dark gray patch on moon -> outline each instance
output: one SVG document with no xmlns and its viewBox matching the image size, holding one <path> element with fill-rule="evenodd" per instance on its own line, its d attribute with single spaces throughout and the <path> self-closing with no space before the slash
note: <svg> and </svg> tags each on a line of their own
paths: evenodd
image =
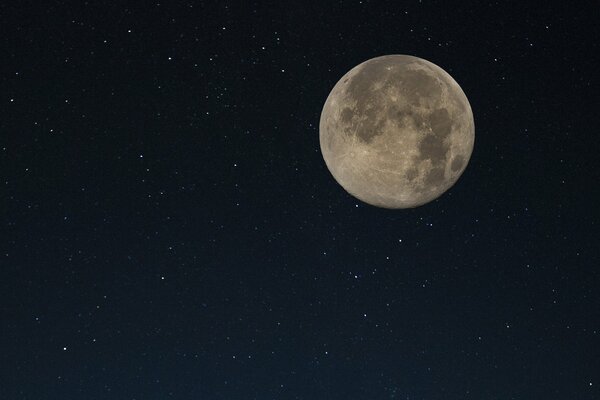
<svg viewBox="0 0 600 400">
<path fill-rule="evenodd" d="M 391 107 L 388 112 L 388 118 L 396 123 L 400 127 L 410 127 L 421 128 L 424 121 L 422 116 L 415 112 L 409 107 L 405 107 L 401 109 L 397 107 Z"/>
<path fill-rule="evenodd" d="M 350 123 L 354 114 L 353 110 L 351 108 L 347 107 L 343 109 L 340 115 L 340 119 L 343 123 L 347 124 Z"/>
<path fill-rule="evenodd" d="M 346 93 L 350 99 L 357 101 L 357 111 L 362 111 L 369 99 L 371 99 L 373 95 L 373 83 L 380 80 L 384 77 L 386 77 L 388 71 L 385 69 L 386 63 L 384 59 L 376 59 L 364 65 L 348 84 L 346 89 Z"/>
<path fill-rule="evenodd" d="M 429 116 L 430 126 L 433 132 L 437 138 L 442 140 L 446 138 L 450 133 L 452 129 L 452 121 L 449 114 L 447 109 L 443 108 L 434 110 Z"/>
<path fill-rule="evenodd" d="M 436 187 L 442 183 L 445 179 L 444 174 L 444 169 L 442 168 L 434 168 L 430 170 L 425 178 L 424 182 L 426 187 L 430 188 L 432 187 Z"/>
<path fill-rule="evenodd" d="M 419 144 L 420 159 L 425 160 L 429 159 L 434 167 L 440 163 L 445 161 L 449 146 L 443 141 L 431 134 L 429 134 L 423 138 Z"/>
<path fill-rule="evenodd" d="M 375 137 L 383 133 L 383 128 L 385 124 L 385 120 L 378 118 L 378 109 L 371 105 L 369 105 L 361 112 L 364 117 L 359 123 L 356 130 L 356 135 L 358 139 L 362 142 L 367 144 L 371 142 Z"/>
<path fill-rule="evenodd" d="M 439 98 L 441 92 L 441 88 L 437 80 L 426 72 L 421 70 L 407 70 L 397 74 L 398 78 L 401 79 L 401 89 L 402 93 L 412 105 L 423 106 L 429 105 L 428 104 L 429 99 Z"/>
<path fill-rule="evenodd" d="M 447 138 L 451 132 L 452 128 L 452 121 L 447 109 L 443 108 L 435 110 L 429 115 L 428 120 L 431 131 L 419 143 L 420 158 L 423 160 L 430 159 L 433 169 L 425 179 L 430 183 L 437 180 L 438 175 L 437 168 L 445 165 L 450 147 L 448 143 Z"/>
<path fill-rule="evenodd" d="M 407 171 L 405 177 L 406 175 L 407 180 L 412 182 L 418 175 L 418 171 L 416 168 L 412 168 Z"/>
<path fill-rule="evenodd" d="M 451 170 L 454 172 L 461 170 L 464 164 L 464 157 L 461 155 L 456 155 L 453 159 L 451 165 Z"/>
<path fill-rule="evenodd" d="M 385 60 L 376 60 L 363 66 L 356 75 L 348 82 L 345 92 L 349 103 L 355 102 L 354 110 L 351 110 L 353 115 L 358 115 L 362 118 L 357 122 L 353 121 L 345 109 L 341 118 L 347 128 L 350 124 L 350 120 L 357 125 L 352 129 L 344 129 L 345 133 L 349 135 L 356 135 L 357 139 L 366 144 L 370 144 L 375 137 L 382 134 L 385 121 L 380 119 L 380 102 L 376 99 L 379 93 L 374 86 L 374 82 L 388 79 L 389 72 L 385 67 L 390 63 Z"/>
</svg>

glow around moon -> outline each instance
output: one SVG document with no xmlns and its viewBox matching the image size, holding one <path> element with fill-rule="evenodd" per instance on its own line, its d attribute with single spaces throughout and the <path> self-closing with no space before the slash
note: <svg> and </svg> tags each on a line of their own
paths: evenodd
<svg viewBox="0 0 600 400">
<path fill-rule="evenodd" d="M 347 192 L 366 203 L 383 208 L 408 208 L 420 206 L 437 198 L 454 185 L 467 166 L 474 146 L 474 122 L 471 107 L 463 91 L 451 76 L 435 64 L 420 58 L 404 55 L 387 55 L 366 61 L 353 68 L 340 79 L 327 98 L 320 118 L 320 146 L 326 164 L 335 179 Z"/>
</svg>

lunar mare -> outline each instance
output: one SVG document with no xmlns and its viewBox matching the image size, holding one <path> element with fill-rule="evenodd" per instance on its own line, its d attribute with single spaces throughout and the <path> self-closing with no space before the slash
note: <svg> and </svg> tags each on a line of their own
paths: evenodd
<svg viewBox="0 0 600 400">
<path fill-rule="evenodd" d="M 406 55 L 387 55 L 366 61 L 353 68 L 338 81 L 327 98 L 320 119 L 320 147 L 327 166 L 334 178 L 348 193 L 369 204 L 385 208 L 410 208 L 419 206 L 434 200 L 454 185 L 467 166 L 474 146 L 474 123 L 472 111 L 466 96 L 454 79 L 440 67 L 424 59 Z"/>
</svg>

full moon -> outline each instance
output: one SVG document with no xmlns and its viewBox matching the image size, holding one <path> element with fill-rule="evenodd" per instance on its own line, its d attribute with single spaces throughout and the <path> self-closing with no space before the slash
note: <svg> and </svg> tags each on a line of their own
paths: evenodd
<svg viewBox="0 0 600 400">
<path fill-rule="evenodd" d="M 322 111 L 320 121 L 320 146 L 326 165 L 335 179 L 347 192 L 364 202 L 378 207 L 396 209 L 417 207 L 436 199 L 454 185 L 465 169 L 471 156 L 474 144 L 474 123 L 472 111 L 466 96 L 455 80 L 439 66 L 421 58 L 405 55 L 387 55 L 368 60 L 354 67 L 340 79 L 329 94 Z"/>
</svg>

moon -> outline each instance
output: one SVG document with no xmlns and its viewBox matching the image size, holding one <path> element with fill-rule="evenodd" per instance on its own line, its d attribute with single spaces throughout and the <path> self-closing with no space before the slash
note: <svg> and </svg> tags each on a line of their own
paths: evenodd
<svg viewBox="0 0 600 400">
<path fill-rule="evenodd" d="M 456 183 L 468 164 L 474 145 L 474 118 L 467 97 L 454 79 L 440 67 L 424 59 L 407 55 L 386 55 L 368 60 L 351 69 L 336 84 L 326 100 L 321 114 L 319 130 L 321 152 L 329 170 L 337 182 L 351 195 L 368 204 L 379 207 L 393 209 L 414 208 L 432 201 L 440 196 Z"/>
</svg>

